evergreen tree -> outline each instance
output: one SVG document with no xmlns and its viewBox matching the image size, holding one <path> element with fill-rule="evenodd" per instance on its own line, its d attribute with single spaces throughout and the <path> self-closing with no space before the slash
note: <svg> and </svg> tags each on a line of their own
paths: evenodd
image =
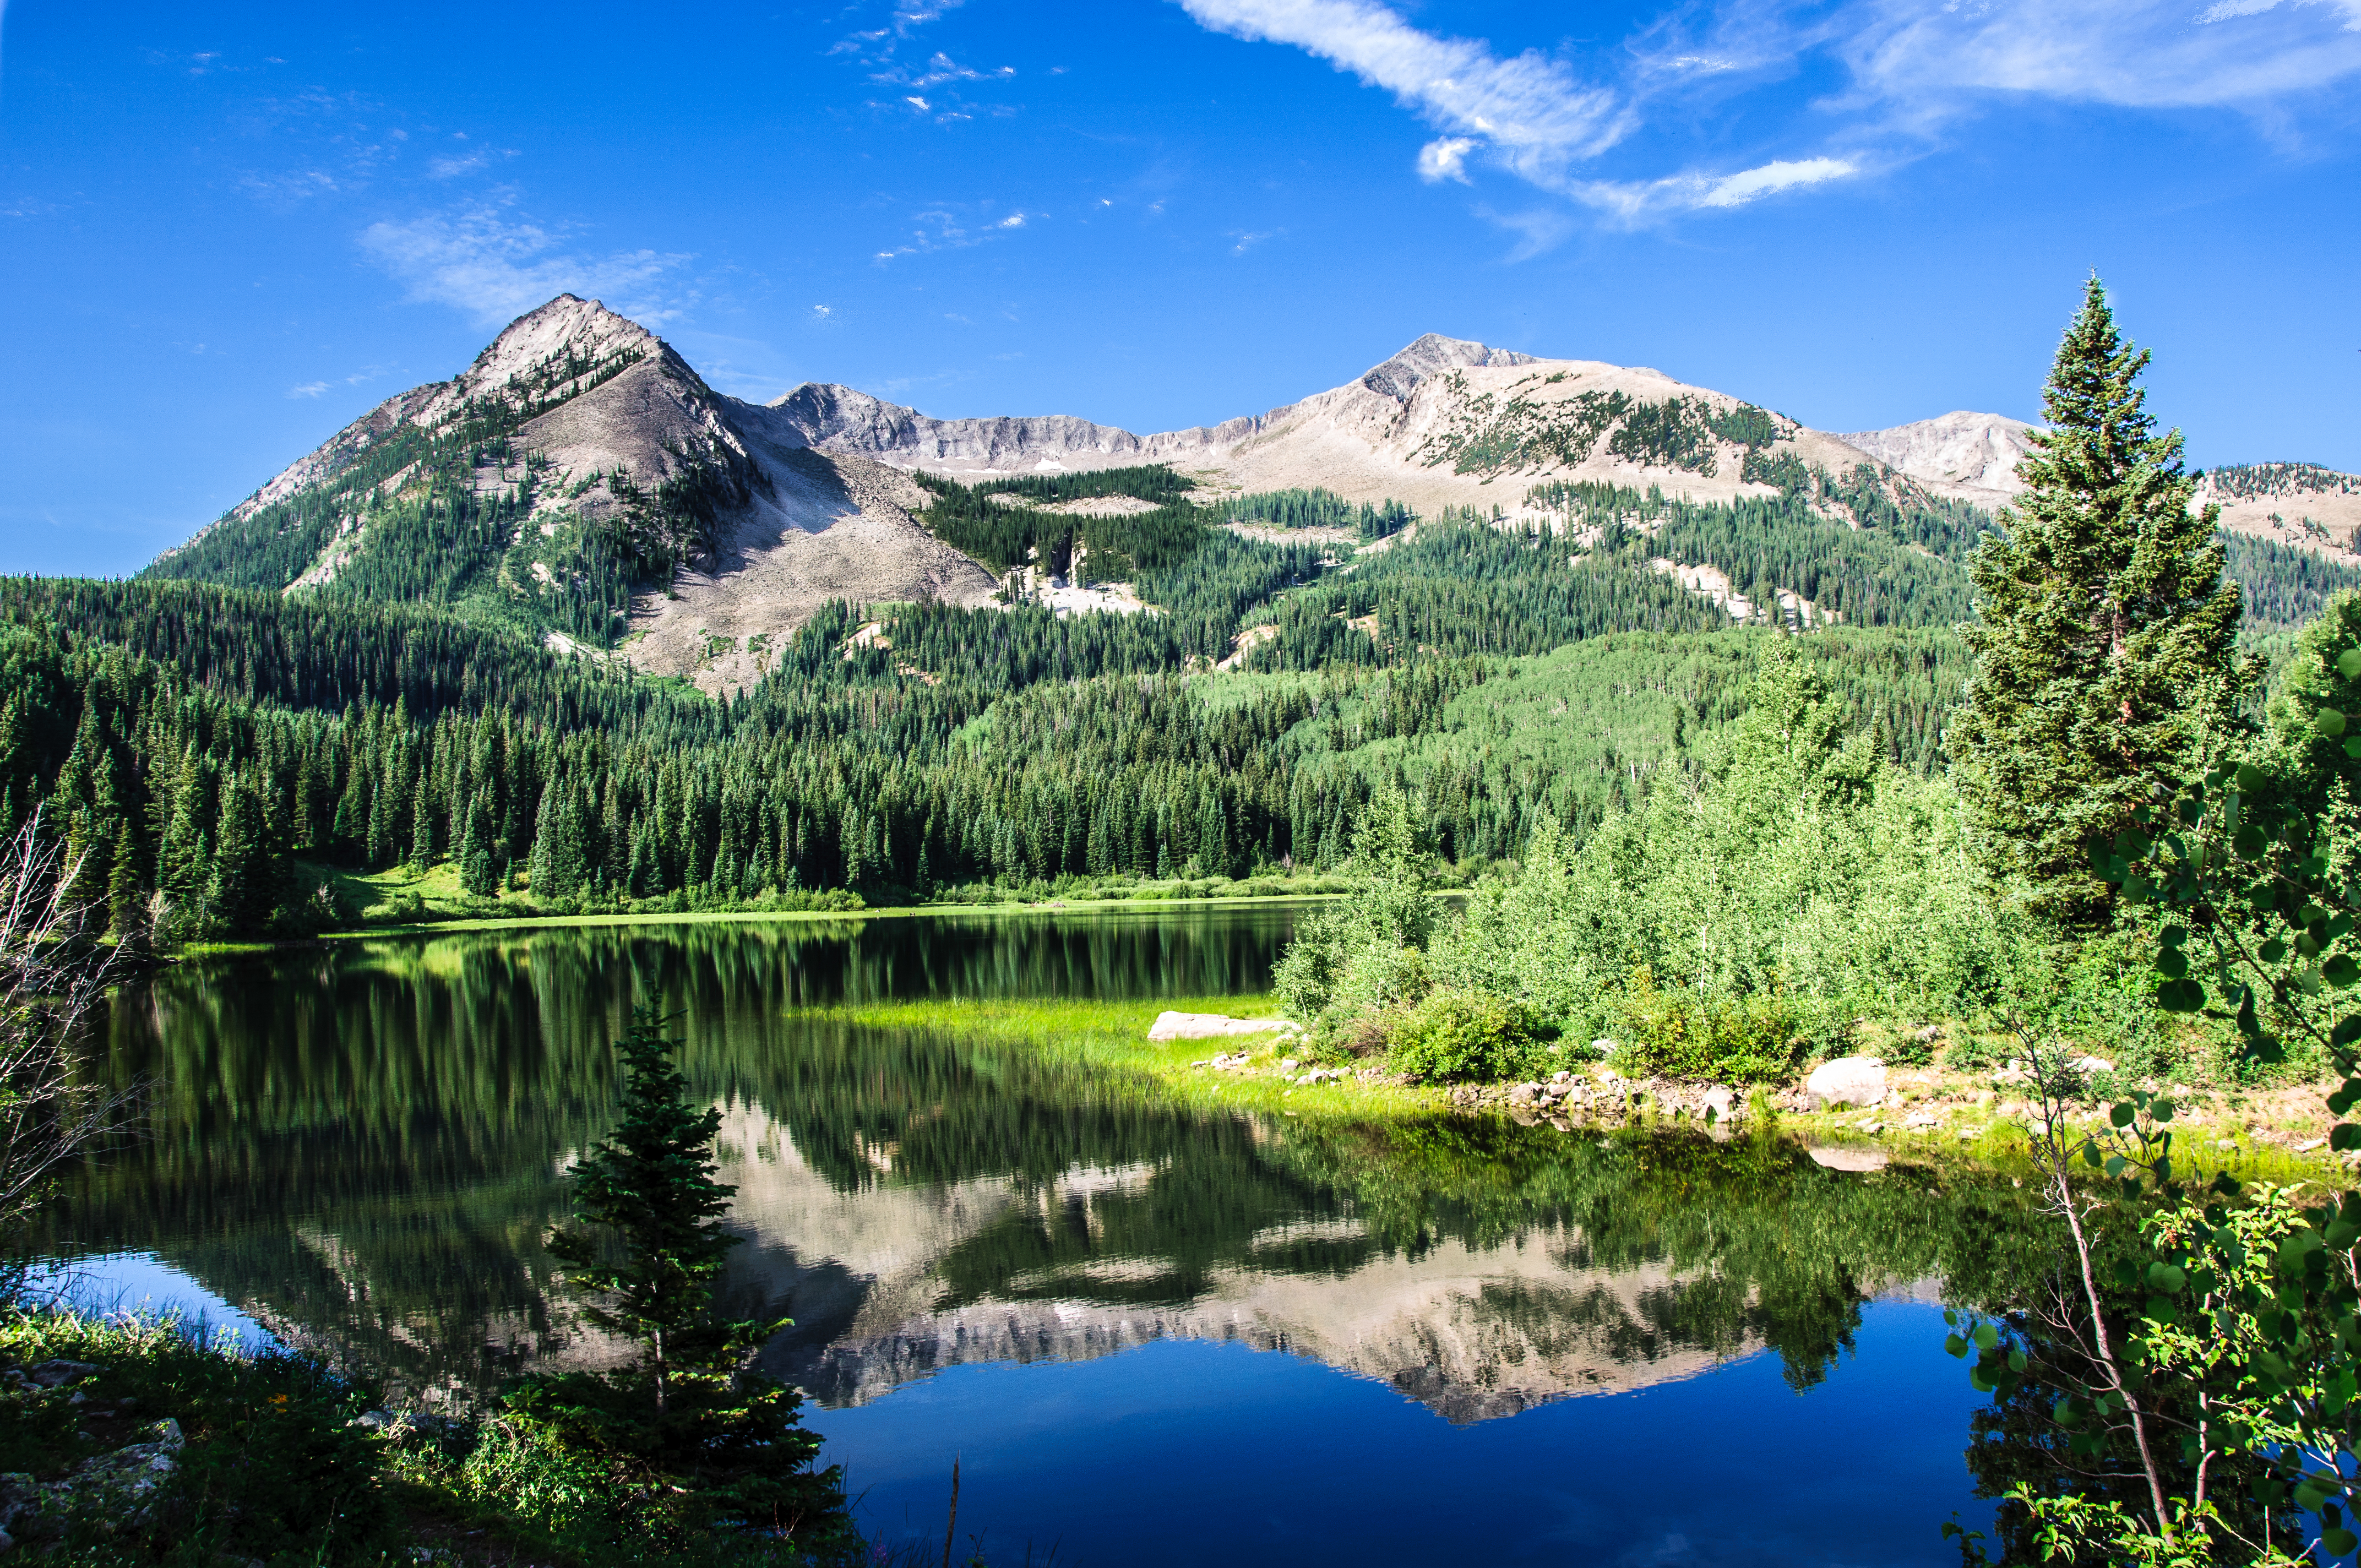
<svg viewBox="0 0 2361 1568">
<path fill-rule="evenodd" d="M 2044 398 L 2048 429 L 2018 468 L 2026 487 L 2018 509 L 1971 557 L 1980 619 L 1963 632 L 1979 663 L 1949 744 L 1995 869 L 2027 880 L 2043 906 L 2084 927 L 2105 918 L 2110 893 L 2089 868 L 2090 848 L 2128 827 L 2135 808 L 2169 797 L 2210 736 L 2233 729 L 2246 674 L 2233 651 L 2242 605 L 2238 587 L 2223 579 L 2224 552 L 2214 538 L 2218 509 L 2190 510 L 2196 481 L 2183 471 L 2180 432 L 2157 433 L 2137 379 L 2151 357 L 2120 337 L 2097 278 L 2062 340 Z"/>
<path fill-rule="evenodd" d="M 689 1106 L 683 1077 L 654 1011 L 642 1007 L 617 1046 L 626 1073 L 616 1130 L 576 1168 L 574 1205 L 582 1227 L 552 1234 L 549 1250 L 567 1267 L 567 1285 L 593 1299 L 591 1321 L 642 1343 L 640 1363 L 619 1372 L 527 1377 L 507 1394 L 506 1409 L 531 1439 L 609 1475 L 619 1522 L 664 1534 L 715 1527 L 791 1540 L 815 1562 L 834 1561 L 853 1546 L 839 1469 L 812 1470 L 821 1440 L 799 1424 L 800 1397 L 790 1387 L 744 1366 L 762 1338 L 787 1325 L 726 1321 L 714 1311 L 714 1286 L 729 1251 L 740 1241 L 720 1225 L 734 1189 L 714 1180 L 711 1155 L 719 1113 Z"/>
<path fill-rule="evenodd" d="M 582 1161 L 574 1173 L 576 1212 L 582 1224 L 608 1232 L 605 1241 L 594 1231 L 560 1231 L 550 1239 L 551 1253 L 569 1267 L 569 1285 L 588 1296 L 610 1298 L 610 1305 L 591 1307 L 589 1316 L 600 1327 L 643 1342 L 660 1385 L 669 1364 L 667 1337 L 702 1320 L 726 1255 L 739 1241 L 719 1225 L 735 1190 L 713 1180 L 710 1149 L 720 1121 L 718 1111 L 694 1112 L 684 1101 L 685 1080 L 654 1014 L 642 1009 L 617 1045 L 625 1073 L 620 1120 L 613 1135 Z"/>
</svg>

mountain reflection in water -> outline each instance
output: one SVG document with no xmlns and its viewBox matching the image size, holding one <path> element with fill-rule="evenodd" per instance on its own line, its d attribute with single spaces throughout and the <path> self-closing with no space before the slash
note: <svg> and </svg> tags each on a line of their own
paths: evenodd
<svg viewBox="0 0 2361 1568">
<path fill-rule="evenodd" d="M 467 1400 L 530 1364 L 598 1365 L 615 1350 L 582 1328 L 539 1242 L 565 1209 L 563 1166 L 609 1124 L 612 1036 L 634 998 L 654 998 L 678 1018 L 692 1089 L 722 1108 L 722 1179 L 738 1186 L 728 1294 L 733 1309 L 796 1319 L 763 1357 L 828 1406 L 862 1405 L 959 1363 L 1075 1361 L 1155 1341 L 1208 1340 L 1288 1352 L 1382 1382 L 1455 1424 L 1510 1416 L 1553 1399 L 1681 1380 L 1752 1352 L 1774 1351 L 1790 1387 L 1812 1387 L 1848 1352 L 1869 1299 L 1970 1269 L 1960 1197 L 1902 1168 L 1870 1177 L 1828 1172 L 1783 1139 L 1565 1133 L 1487 1120 L 1342 1125 L 1192 1113 L 1044 1049 L 979 1040 L 948 1005 L 926 1026 L 869 1027 L 818 1007 L 895 998 L 1191 996 L 1260 991 L 1291 914 L 1268 907 L 1171 913 L 582 928 L 379 941 L 178 966 L 121 998 L 109 1019 L 110 1070 L 160 1084 L 155 1136 L 81 1176 L 58 1212 L 60 1245 L 155 1253 L 292 1343 L 371 1370 L 408 1398 Z M 1970 1208 L 2021 1202 L 1999 1185 Z"/>
</svg>

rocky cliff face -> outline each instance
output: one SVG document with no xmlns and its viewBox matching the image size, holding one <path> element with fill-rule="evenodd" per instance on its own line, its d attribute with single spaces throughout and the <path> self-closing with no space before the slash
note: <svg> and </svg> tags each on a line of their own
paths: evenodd
<svg viewBox="0 0 2361 1568">
<path fill-rule="evenodd" d="M 2016 465 L 2031 448 L 2030 438 L 2038 427 L 2002 415 L 1957 411 L 1935 418 L 1882 430 L 1844 433 L 1839 439 L 1905 474 L 1927 482 L 2003 498 L 2016 495 L 2022 487 L 2015 474 Z"/>
<path fill-rule="evenodd" d="M 803 442 L 819 450 L 859 455 L 900 466 L 968 476 L 1031 471 L 1066 471 L 1153 463 L 1220 463 L 1240 444 L 1312 411 L 1352 411 L 1366 415 L 1378 404 L 1397 415 L 1420 385 L 1454 367 L 1533 364 L 1532 356 L 1429 334 L 1346 386 L 1257 416 L 1246 416 L 1206 426 L 1145 435 L 1066 415 L 939 420 L 835 384 L 806 383 L 767 405 Z"/>
<path fill-rule="evenodd" d="M 2220 506 L 2222 526 L 2235 532 L 2301 548 L 2345 565 L 2361 564 L 2361 477 L 2301 463 L 2266 463 L 2224 466 L 2202 477 L 2193 504 Z M 2011 502 L 2024 491 L 2015 466 L 2032 449 L 2031 438 L 2040 427 L 2000 415 L 1957 411 L 1933 419 L 1882 430 L 1847 433 L 1839 439 L 1905 475 L 1995 510 Z"/>
<path fill-rule="evenodd" d="M 535 573 L 553 570 L 539 558 L 574 529 L 596 528 L 670 565 L 668 577 L 634 600 L 623 656 L 653 673 L 689 675 L 710 691 L 742 685 L 761 676 L 768 646 L 832 598 L 903 600 L 926 592 L 953 603 L 982 603 L 994 588 L 991 574 L 928 534 L 909 515 L 925 499 L 905 476 L 856 455 L 817 452 L 793 423 L 766 409 L 716 393 L 667 343 L 596 302 L 563 295 L 509 325 L 461 375 L 390 398 L 298 461 L 190 543 L 244 528 L 270 530 L 292 500 L 326 496 L 340 514 L 313 556 L 272 586 L 301 589 L 333 585 L 367 546 L 375 509 L 417 485 L 414 464 L 356 488 L 351 476 L 393 435 L 478 441 L 467 432 L 493 426 L 508 433 L 485 444 L 471 482 L 478 498 L 526 495 L 530 502 L 509 541 Z"/>
<path fill-rule="evenodd" d="M 1888 444 L 1916 465 L 1907 467 L 1860 444 L 1753 409 L 1763 424 L 1733 436 L 1750 405 L 1728 394 L 1680 382 L 1652 368 L 1547 358 L 1429 334 L 1350 382 L 1271 411 L 1188 429 L 1143 434 L 1069 416 L 939 420 L 837 385 L 804 384 L 773 403 L 769 411 L 812 448 L 967 478 L 1170 462 L 1214 494 L 1322 487 L 1355 501 L 1402 500 L 1425 512 L 1454 505 L 1518 510 L 1525 487 L 1552 480 L 1605 482 L 1713 500 L 1775 493 L 1781 459 L 1845 474 L 1866 462 L 1936 492 L 1990 503 L 1999 498 L 1981 469 L 1964 477 L 1927 460 L 1926 439 Z"/>
<path fill-rule="evenodd" d="M 2346 565 L 2361 564 L 2361 477 L 2303 463 L 2272 462 L 2220 467 L 2206 475 L 2200 483 L 2197 502 L 2221 506 L 2221 523 L 2235 532 L 2309 550 Z"/>
<path fill-rule="evenodd" d="M 770 647 L 831 598 L 988 602 L 994 578 L 913 521 L 926 497 L 906 477 L 914 469 L 972 477 L 1169 463 L 1194 477 L 1203 496 L 1320 487 L 1355 501 L 1402 500 L 1423 513 L 1455 505 L 1522 513 L 1526 488 L 1548 481 L 1601 481 L 1708 500 L 1772 494 L 1807 468 L 1847 474 L 1867 464 L 1886 482 L 1992 502 L 2002 499 L 2027 426 L 1993 416 L 1956 413 L 1918 424 L 1839 438 L 1646 367 L 1552 359 L 1429 334 L 1345 384 L 1262 413 L 1146 436 L 1068 415 L 939 420 L 843 386 L 808 383 L 763 406 L 716 393 L 664 340 L 594 302 L 564 295 L 509 325 L 461 375 L 390 398 L 291 466 L 209 529 L 279 530 L 298 498 L 329 495 L 341 511 L 333 529 L 308 532 L 277 587 L 331 585 L 368 545 L 368 518 L 418 477 L 398 461 L 423 438 L 482 428 L 487 409 L 501 416 L 472 481 L 479 497 L 527 497 L 502 572 L 561 573 L 567 530 L 604 529 L 664 570 L 632 605 L 621 657 L 719 691 L 759 678 Z"/>
</svg>

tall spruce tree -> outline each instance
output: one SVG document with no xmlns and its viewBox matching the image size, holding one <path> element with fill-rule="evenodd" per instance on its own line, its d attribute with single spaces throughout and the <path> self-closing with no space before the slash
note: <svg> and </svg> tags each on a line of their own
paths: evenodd
<svg viewBox="0 0 2361 1568">
<path fill-rule="evenodd" d="M 694 1110 L 685 1100 L 685 1081 L 655 1014 L 642 1009 L 616 1046 L 625 1071 L 620 1122 L 611 1137 L 587 1155 L 575 1172 L 576 1208 L 585 1228 L 557 1231 L 549 1240 L 551 1253 L 568 1266 L 569 1283 L 597 1302 L 588 1314 L 598 1326 L 641 1341 L 660 1393 L 679 1354 L 678 1338 L 708 1326 L 713 1285 L 729 1251 L 741 1241 L 720 1225 L 734 1189 L 712 1179 L 711 1147 L 721 1118 L 714 1109 Z"/>
<path fill-rule="evenodd" d="M 713 1179 L 718 1111 L 695 1109 L 657 1014 L 643 1006 L 616 1046 L 625 1071 L 617 1127 L 576 1169 L 574 1180 L 577 1227 L 552 1234 L 548 1250 L 566 1266 L 568 1285 L 589 1299 L 592 1323 L 641 1343 L 638 1365 L 611 1371 L 527 1376 L 507 1391 L 503 1409 L 525 1439 L 593 1469 L 610 1484 L 602 1495 L 620 1525 L 665 1537 L 703 1530 L 752 1533 L 799 1546 L 802 1562 L 832 1564 L 855 1550 L 839 1467 L 814 1468 L 821 1440 L 800 1424 L 800 1394 L 748 1365 L 763 1341 L 790 1323 L 731 1321 L 716 1310 L 713 1293 L 728 1252 L 741 1241 L 721 1225 L 734 1189 Z"/>
<path fill-rule="evenodd" d="M 2238 702 L 2250 677 L 2235 652 L 2241 593 L 2223 576 L 2224 551 L 2215 539 L 2218 507 L 2191 510 L 2196 480 L 2184 472 L 2180 432 L 2158 433 L 2137 381 L 2151 356 L 2123 340 L 2096 276 L 2060 345 L 2044 396 L 2048 428 L 2017 468 L 2026 489 L 1970 560 L 1979 619 L 1963 632 L 1979 663 L 1949 743 L 1996 870 L 2026 880 L 2042 907 L 2085 929 L 2108 918 L 2112 894 L 2090 868 L 2091 847 L 2127 828 L 2136 806 L 2169 797 L 2206 746 L 2238 726 Z"/>
</svg>

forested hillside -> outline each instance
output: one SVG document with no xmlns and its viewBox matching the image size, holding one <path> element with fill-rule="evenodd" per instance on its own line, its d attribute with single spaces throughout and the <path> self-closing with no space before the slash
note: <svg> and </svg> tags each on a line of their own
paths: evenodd
<svg viewBox="0 0 2361 1568">
<path fill-rule="evenodd" d="M 745 486 L 742 459 L 718 443 L 677 444 L 672 473 L 645 486 L 624 468 L 577 477 L 555 471 L 548 456 L 519 435 L 529 422 L 611 382 L 648 358 L 648 348 L 630 344 L 591 356 L 569 346 L 494 388 L 472 391 L 432 421 L 397 419 L 335 467 L 283 497 L 240 509 L 148 567 L 143 576 L 270 590 L 299 587 L 348 601 L 434 607 L 473 620 L 531 633 L 555 629 L 601 646 L 620 634 L 633 587 L 664 579 L 698 551 L 711 548 L 716 499 Z"/>
<path fill-rule="evenodd" d="M 1287 675 L 1188 677 L 1161 620 L 912 606 L 885 615 L 890 647 L 852 644 L 864 611 L 842 605 L 801 631 L 760 688 L 731 703 L 554 657 L 520 640 L 434 617 L 184 585 L 16 582 L 1 592 L 0 812 L 13 824 L 36 807 L 86 856 L 82 878 L 119 927 L 183 936 L 294 927 L 323 918 L 298 862 L 364 869 L 449 861 L 479 896 L 528 883 L 536 905 L 616 907 L 631 899 L 724 905 L 847 889 L 890 900 L 984 879 L 1034 885 L 1066 877 L 1228 877 L 1342 859 L 1348 821 L 1378 778 L 1405 783 L 1448 860 L 1514 854 L 1538 809 L 1576 827 L 1695 762 L 1773 632 L 1601 636 L 1540 658 L 1434 657 Z M 1948 639 L 1838 630 L 1806 641 L 1849 703 L 1888 726 L 1896 755 L 1925 767 L 1960 672 Z"/>
<path fill-rule="evenodd" d="M 118 929 L 176 938 L 313 927 L 343 917 L 320 889 L 324 871 L 451 864 L 468 896 L 562 909 L 798 903 L 827 894 L 899 901 L 980 884 L 1235 878 L 1339 864 L 1356 812 L 1385 783 L 1407 792 L 1424 843 L 1444 862 L 1472 866 L 1518 856 L 1541 817 L 1578 835 L 1670 776 L 1696 776 L 1778 629 L 1747 627 L 1662 569 L 1669 561 L 1716 566 L 1763 619 L 1785 624 L 1781 587 L 1815 605 L 1805 648 L 1842 705 L 1907 770 L 1940 771 L 1943 727 L 1967 671 L 1951 626 L 1969 612 L 1962 561 L 1989 520 L 1956 504 L 1911 504 L 1809 474 L 1781 497 L 1715 507 L 1601 485 L 1533 487 L 1513 520 L 1459 510 L 1419 521 L 1311 490 L 1196 505 L 1187 477 L 1157 466 L 963 484 L 929 478 L 928 526 L 983 560 L 1134 585 L 1151 612 L 1062 616 L 1042 608 L 833 604 L 774 651 L 768 678 L 732 699 L 549 652 L 495 617 L 463 619 L 352 571 L 330 588 L 292 594 L 184 583 L 9 582 L 0 592 L 0 829 L 38 808 L 84 858 L 82 880 Z M 2233 537 L 2228 558 L 2259 634 L 2300 624 L 2356 574 L 2295 549 Z M 480 448 L 451 446 L 451 512 L 489 538 L 497 506 L 473 512 L 461 477 Z M 410 450 L 394 440 L 347 470 L 356 485 Z M 1210 673 L 1235 647 L 1244 668 Z"/>
</svg>

